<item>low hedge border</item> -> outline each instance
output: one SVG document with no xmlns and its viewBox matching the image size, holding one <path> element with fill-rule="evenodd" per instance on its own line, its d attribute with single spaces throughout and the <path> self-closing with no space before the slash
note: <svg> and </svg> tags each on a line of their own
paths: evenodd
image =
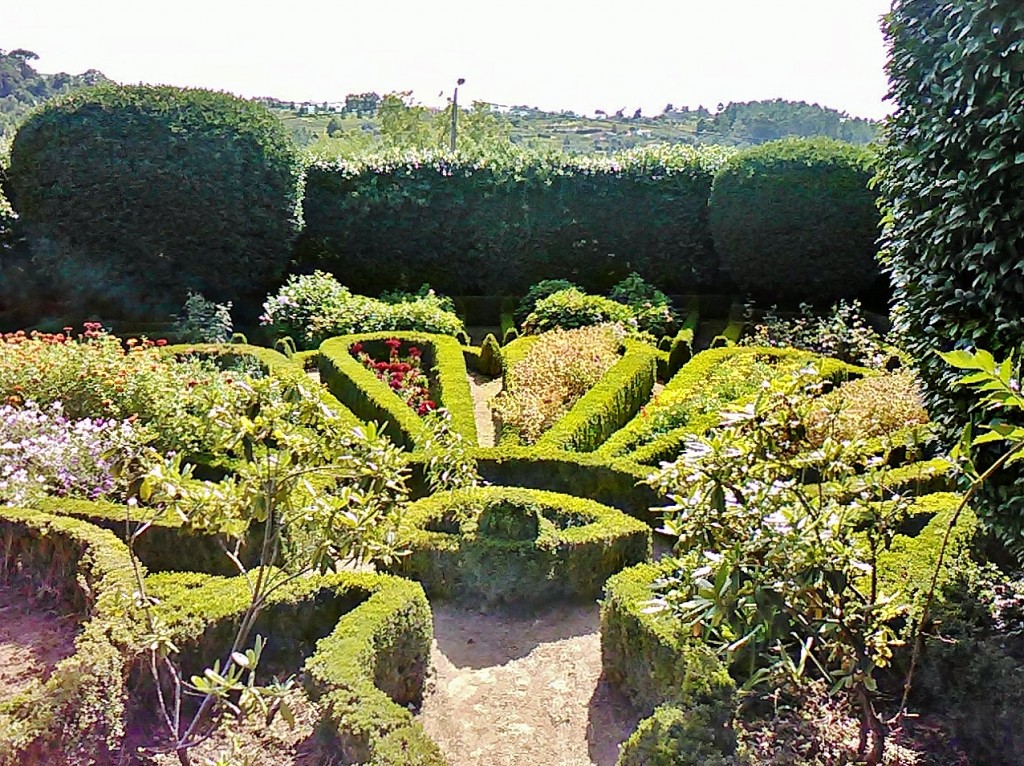
<svg viewBox="0 0 1024 766">
<path fill-rule="evenodd" d="M 436 494 L 418 501 L 407 509 L 398 532 L 400 546 L 411 554 L 396 560 L 392 572 L 420 581 L 430 597 L 511 606 L 532 606 L 563 599 L 590 601 L 600 596 L 606 578 L 624 568 L 651 558 L 651 533 L 647 526 L 613 508 L 586 499 L 539 490 L 499 487 L 481 487 Z"/>
<path fill-rule="evenodd" d="M 310 378 L 304 368 L 302 358 L 289 358 L 274 349 L 251 345 L 226 343 L 228 344 L 182 344 L 163 347 L 164 353 L 174 356 L 183 356 L 192 354 L 222 358 L 229 360 L 233 357 L 251 357 L 258 362 L 268 375 L 275 377 L 286 384 L 299 385 L 312 395 L 317 397 L 327 408 L 336 414 L 352 427 L 356 427 L 361 424 L 359 419 L 330 392 Z"/>
<path fill-rule="evenodd" d="M 625 339 L 625 353 L 583 397 L 536 442 L 536 447 L 583 452 L 589 452 L 594 450 L 633 417 L 650 398 L 656 381 L 659 353 L 657 349 L 644 343 Z"/>
<path fill-rule="evenodd" d="M 686 397 L 700 390 L 706 383 L 706 378 L 714 368 L 738 358 L 753 356 L 767 356 L 779 362 L 804 360 L 821 362 L 823 376 L 830 378 L 850 377 L 871 374 L 869 370 L 826 357 L 818 357 L 808 352 L 792 349 L 731 346 L 706 350 L 694 356 L 669 382 L 659 396 L 672 396 L 681 392 Z M 687 423 L 662 434 L 645 444 L 638 444 L 649 427 L 644 410 L 606 441 L 596 452 L 607 457 L 626 456 L 635 463 L 655 465 L 661 461 L 674 459 L 693 433 L 703 432 L 719 423 L 721 409 L 731 404 L 726 402 L 710 412 L 696 415 Z"/>
<path fill-rule="evenodd" d="M 736 762 L 730 757 L 736 750 L 736 736 L 728 720 L 722 720 L 721 710 L 704 705 L 686 706 L 664 705 L 658 707 L 651 716 L 641 721 L 637 729 L 621 746 L 616 766 L 731 766 Z"/>
<path fill-rule="evenodd" d="M 384 423 L 386 432 L 399 444 L 411 450 L 420 448 L 430 435 L 430 431 L 417 414 L 396 396 L 389 386 L 364 367 L 348 350 L 354 343 L 380 342 L 393 338 L 420 346 L 430 357 L 423 362 L 433 369 L 433 381 L 437 387 L 438 404 L 450 411 L 453 429 L 473 444 L 478 444 L 472 395 L 467 376 L 463 348 L 455 338 L 435 334 L 400 332 L 380 332 L 344 336 L 328 339 L 321 344 L 318 362 L 322 380 L 332 393 L 364 420 L 374 420 Z"/>
<path fill-rule="evenodd" d="M 479 474 L 485 481 L 495 485 L 547 490 L 590 499 L 617 509 L 653 527 L 661 526 L 661 514 L 655 511 L 665 504 L 664 498 L 652 488 L 641 482 L 650 474 L 650 469 L 623 459 L 608 460 L 593 453 L 577 453 L 517 446 L 501 446 L 492 448 L 480 448 L 474 452 Z"/>
<path fill-rule="evenodd" d="M 136 630 L 131 614 L 132 594 L 137 590 L 127 549 L 114 535 L 80 520 L 53 516 L 37 510 L 0 507 L 0 583 L 28 585 L 34 594 L 46 594 L 81 618 L 81 631 L 75 640 L 75 653 L 58 663 L 46 682 L 36 684 L 0 704 L 0 764 L 61 762 L 69 752 L 86 759 L 107 757 L 116 752 L 122 738 L 126 672 L 125 657 Z"/>
<path fill-rule="evenodd" d="M 215 535 L 183 530 L 178 515 L 167 513 L 157 520 L 135 542 L 135 554 L 150 572 L 175 571 L 187 571 L 221 575 L 234 575 L 238 572 L 222 549 Z M 148 519 L 150 510 L 102 501 L 50 497 L 37 500 L 34 505 L 44 512 L 59 516 L 74 517 L 111 532 L 127 544 L 128 524 L 133 526 Z M 253 529 L 254 540 L 242 546 L 239 559 L 247 566 L 257 562 L 260 553 L 256 538 L 262 533 L 262 529 Z"/>
<path fill-rule="evenodd" d="M 445 758 L 405 707 L 420 701 L 429 664 L 433 627 L 429 606 L 421 585 L 387 575 L 348 572 L 295 580 L 274 593 L 254 632 L 269 638 L 265 653 L 266 671 L 294 669 L 291 659 L 308 655 L 302 673 L 305 689 L 322 709 L 320 732 L 329 738 L 345 763 L 367 763 L 376 766 L 447 766 Z M 248 587 L 244 579 L 169 573 L 148 577 L 151 594 L 160 598 L 159 613 L 181 647 L 185 670 L 198 672 L 215 657 L 220 656 L 248 602 Z"/>
<path fill-rule="evenodd" d="M 922 599 L 930 588 L 931 580 L 949 524 L 962 501 L 962 496 L 951 492 L 941 492 L 921 496 L 913 500 L 907 516 L 926 515 L 932 517 L 917 535 L 896 535 L 887 549 L 879 554 L 876 566 L 879 589 L 887 593 L 902 592 L 907 594 L 915 605 L 915 611 L 920 609 Z M 941 593 L 943 586 L 952 579 L 958 567 L 958 560 L 971 556 L 978 528 L 978 519 L 969 507 L 964 509 L 951 533 L 942 571 L 937 582 L 937 592 Z"/>
<path fill-rule="evenodd" d="M 654 564 L 641 564 L 624 570 L 608 579 L 601 607 L 601 646 L 604 677 L 623 691 L 644 715 L 649 715 L 660 705 L 667 702 L 680 705 L 707 704 L 723 719 L 728 720 L 734 708 L 735 685 L 724 664 L 703 642 L 690 636 L 679 621 L 666 614 L 644 612 L 645 606 L 651 598 L 651 585 L 663 574 L 671 570 L 671 561 Z"/>
</svg>

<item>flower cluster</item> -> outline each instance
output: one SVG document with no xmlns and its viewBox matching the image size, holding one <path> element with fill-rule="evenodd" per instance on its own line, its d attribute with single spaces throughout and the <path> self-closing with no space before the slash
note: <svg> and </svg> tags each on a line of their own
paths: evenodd
<svg viewBox="0 0 1024 766">
<path fill-rule="evenodd" d="M 29 401 L 22 407 L 0 405 L 0 504 L 24 505 L 39 497 L 50 495 L 90 498 L 122 498 L 127 488 L 114 474 L 112 467 L 127 456 L 138 455 L 145 439 L 134 420 L 123 421 L 98 418 L 68 419 L 60 402 L 45 406 Z"/>
<path fill-rule="evenodd" d="M 404 358 L 401 353 L 402 342 L 395 337 L 384 341 L 389 350 L 388 360 L 376 360 L 365 350 L 362 343 L 354 343 L 349 350 L 365 367 L 373 372 L 377 378 L 388 384 L 388 386 L 422 417 L 437 409 L 436 403 L 430 398 L 429 381 L 421 366 L 422 353 L 418 347 L 410 345 Z"/>
</svg>

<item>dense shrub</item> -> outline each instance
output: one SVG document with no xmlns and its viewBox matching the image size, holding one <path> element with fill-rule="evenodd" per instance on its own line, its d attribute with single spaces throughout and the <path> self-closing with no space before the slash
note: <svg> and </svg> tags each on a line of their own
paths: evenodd
<svg viewBox="0 0 1024 766">
<path fill-rule="evenodd" d="M 710 226 L 723 268 L 741 289 L 757 297 L 794 302 L 802 300 L 825 303 L 843 297 L 856 297 L 876 283 L 880 271 L 874 260 L 879 232 L 874 193 L 867 187 L 872 175 L 871 156 L 865 149 L 835 141 L 791 139 L 768 143 L 734 155 L 718 170 L 710 200 Z"/>
<path fill-rule="evenodd" d="M 567 330 L 608 323 L 626 323 L 633 317 L 632 312 L 629 307 L 602 296 L 588 294 L 574 288 L 570 288 L 552 294 L 540 300 L 524 321 L 522 330 L 529 333 L 541 333 L 558 328 Z"/>
<path fill-rule="evenodd" d="M 953 384 L 960 374 L 932 352 L 970 345 L 986 349 L 1002 360 L 1017 351 L 1024 336 L 1024 272 L 1021 268 L 1020 237 L 1024 224 L 1024 49 L 1020 44 L 1024 7 L 1016 0 L 899 0 L 886 20 L 885 29 L 891 53 L 887 68 L 896 109 L 887 129 L 888 140 L 881 171 L 881 189 L 889 207 L 884 264 L 894 287 L 896 329 L 919 364 L 929 410 L 949 445 L 956 441 L 980 394 Z M 979 503 L 980 512 L 1008 539 L 1018 538 L 1024 522 L 1024 479 L 1017 470 L 1003 472 L 989 486 L 990 502 Z"/>
<path fill-rule="evenodd" d="M 546 279 L 531 285 L 525 296 L 519 302 L 513 315 L 514 321 L 520 325 L 534 310 L 539 301 L 555 293 L 571 289 L 580 290 L 579 286 L 565 279 Z"/>
<path fill-rule="evenodd" d="M 231 302 L 224 304 L 217 304 L 204 298 L 202 294 L 190 292 L 180 313 L 175 316 L 174 332 L 180 342 L 187 343 L 225 343 L 232 337 L 233 323 L 230 312 L 232 306 Z"/>
<path fill-rule="evenodd" d="M 37 270 L 50 282 L 55 296 L 77 310 L 116 313 L 123 316 L 167 314 L 182 304 L 189 290 L 200 291 L 216 302 L 232 298 L 251 307 L 284 272 L 297 229 L 299 157 L 281 123 L 261 105 L 228 94 L 168 87 L 103 87 L 75 92 L 48 103 L 21 126 L 12 147 L 6 190 L 29 238 Z"/>
<path fill-rule="evenodd" d="M 663 336 L 674 332 L 676 317 L 668 298 L 664 293 L 646 281 L 638 274 L 633 272 L 625 279 L 614 286 L 608 295 L 611 299 L 630 307 L 639 330 L 658 336 Z"/>
<path fill-rule="evenodd" d="M 918 379 L 909 371 L 899 371 L 892 373 L 873 375 L 845 382 L 835 390 L 821 397 L 822 409 L 835 414 L 834 418 L 823 414 L 821 431 L 812 422 L 812 433 L 808 436 L 813 442 L 828 436 L 841 440 L 878 437 L 893 435 L 902 429 L 926 424 L 929 418 L 923 406 Z"/>
<path fill-rule="evenodd" d="M 309 275 L 292 275 L 276 294 L 268 297 L 263 306 L 262 324 L 269 325 L 273 334 L 291 337 L 299 348 L 314 348 L 327 338 L 342 335 L 382 331 L 415 331 L 455 336 L 464 331 L 462 322 L 452 310 L 450 300 L 431 291 L 421 296 L 391 296 L 391 302 L 354 294 L 328 273 L 317 271 Z"/>
<path fill-rule="evenodd" d="M 708 705 L 698 705 L 684 708 L 668 705 L 656 709 L 653 715 L 642 721 L 637 729 L 622 746 L 616 766 L 727 766 L 734 761 L 726 756 L 735 750 L 735 733 L 721 721 L 721 713 Z"/>
<path fill-rule="evenodd" d="M 501 417 L 503 433 L 510 430 L 526 443 L 534 442 L 577 402 L 618 360 L 622 336 L 614 327 L 598 326 L 571 330 L 553 330 L 541 336 L 521 360 L 511 365 L 505 373 L 505 390 L 491 401 L 491 408 Z"/>
<path fill-rule="evenodd" d="M 884 338 L 867 323 L 859 300 L 849 301 L 838 301 L 827 315 L 816 313 L 810 304 L 801 302 L 799 314 L 790 317 L 780 316 L 773 307 L 754 322 L 752 307 L 747 308 L 748 319 L 739 344 L 752 346 L 801 349 L 847 362 L 872 367 L 880 367 L 891 359 L 886 351 Z"/>
<path fill-rule="evenodd" d="M 299 251 L 304 265 L 344 273 L 352 288 L 363 292 L 418 284 L 425 280 L 447 294 L 519 294 L 541 279 L 568 278 L 590 290 L 605 290 L 632 270 L 666 276 L 666 288 L 679 291 L 711 288 L 718 283 L 718 269 L 707 225 L 707 201 L 713 175 L 725 154 L 723 149 L 676 146 L 638 149 L 612 157 L 574 157 L 516 152 L 473 159 L 437 153 L 391 155 L 352 162 L 316 162 L 308 169 L 303 213 L 306 226 Z"/>
</svg>

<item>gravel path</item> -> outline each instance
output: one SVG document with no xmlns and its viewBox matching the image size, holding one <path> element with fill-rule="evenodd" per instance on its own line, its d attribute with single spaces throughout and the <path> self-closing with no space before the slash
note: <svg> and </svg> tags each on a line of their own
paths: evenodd
<svg viewBox="0 0 1024 766">
<path fill-rule="evenodd" d="M 496 426 L 488 402 L 502 390 L 504 380 L 500 377 L 492 379 L 475 371 L 467 371 L 474 404 L 474 412 L 477 430 L 479 446 L 484 447 L 496 446 Z"/>
<path fill-rule="evenodd" d="M 635 728 L 640 718 L 625 697 L 602 681 L 598 605 L 558 605 L 540 614 L 527 617 L 483 613 L 437 602 L 432 605 L 434 620 L 433 674 L 418 718 L 429 735 L 438 743 L 453 766 L 614 766 L 619 746 Z"/>
</svg>

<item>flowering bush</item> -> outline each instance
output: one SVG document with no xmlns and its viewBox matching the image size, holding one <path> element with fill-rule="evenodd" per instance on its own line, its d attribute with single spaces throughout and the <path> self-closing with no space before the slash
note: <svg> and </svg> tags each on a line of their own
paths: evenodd
<svg viewBox="0 0 1024 766">
<path fill-rule="evenodd" d="M 123 420 L 133 416 L 155 437 L 155 448 L 183 452 L 205 451 L 218 440 L 216 423 L 206 416 L 215 404 L 239 403 L 241 394 L 234 382 L 241 374 L 219 370 L 211 361 L 191 358 L 183 360 L 169 359 L 158 350 L 164 341 L 121 340 L 103 331 L 98 323 L 86 323 L 84 331 L 76 336 L 69 327 L 62 333 L 51 334 L 15 332 L 0 336 L 0 400 L 18 406 L 30 398 L 42 406 L 60 402 L 69 419 L 97 418 Z"/>
<path fill-rule="evenodd" d="M 840 440 L 853 440 L 892 435 L 900 429 L 928 424 L 929 418 L 924 406 L 919 382 L 910 371 L 901 370 L 892 373 L 870 376 L 846 382 L 833 391 L 821 397 L 822 408 L 812 420 L 808 440 L 819 443 L 827 436 Z"/>
<path fill-rule="evenodd" d="M 37 498 L 49 495 L 81 497 L 90 499 L 122 497 L 128 488 L 125 480 L 115 477 L 112 467 L 139 453 L 145 438 L 134 422 L 99 418 L 69 419 L 58 402 L 42 407 L 34 402 L 27 402 L 22 408 L 7 404 L 0 407 L 0 503 L 10 505 L 27 505 Z"/>
<path fill-rule="evenodd" d="M 570 330 L 553 330 L 542 335 L 526 356 L 505 373 L 505 390 L 491 401 L 491 407 L 501 418 L 503 428 L 515 430 L 524 442 L 533 443 L 578 401 L 618 360 L 624 331 L 613 325 L 601 325 Z"/>
<path fill-rule="evenodd" d="M 395 337 L 384 342 L 389 350 L 389 358 L 385 360 L 376 360 L 364 348 L 362 343 L 354 343 L 349 350 L 365 367 L 373 372 L 377 378 L 388 384 L 418 415 L 423 416 L 437 409 L 437 405 L 431 398 L 428 379 L 421 367 L 422 353 L 418 347 L 410 345 L 404 357 L 400 352 L 402 342 Z"/>
<path fill-rule="evenodd" d="M 809 304 L 801 304 L 799 316 L 788 318 L 780 317 L 773 309 L 768 311 L 758 323 L 747 323 L 749 329 L 739 341 L 741 345 L 784 348 L 792 347 L 839 359 L 851 363 L 872 367 L 883 367 L 889 355 L 884 347 L 885 341 L 867 322 L 863 315 L 860 301 L 841 301 L 834 305 L 827 316 L 816 315 Z M 753 310 L 747 306 L 748 319 Z"/>
<path fill-rule="evenodd" d="M 292 276 L 277 294 L 267 298 L 260 323 L 270 326 L 276 335 L 290 336 L 300 348 L 314 348 L 324 339 L 338 335 L 380 331 L 419 331 L 456 336 L 464 330 L 461 320 L 450 309 L 450 301 L 428 290 L 424 296 L 400 296 L 395 303 L 353 294 L 329 273 L 317 271 L 310 275 Z"/>
</svg>

